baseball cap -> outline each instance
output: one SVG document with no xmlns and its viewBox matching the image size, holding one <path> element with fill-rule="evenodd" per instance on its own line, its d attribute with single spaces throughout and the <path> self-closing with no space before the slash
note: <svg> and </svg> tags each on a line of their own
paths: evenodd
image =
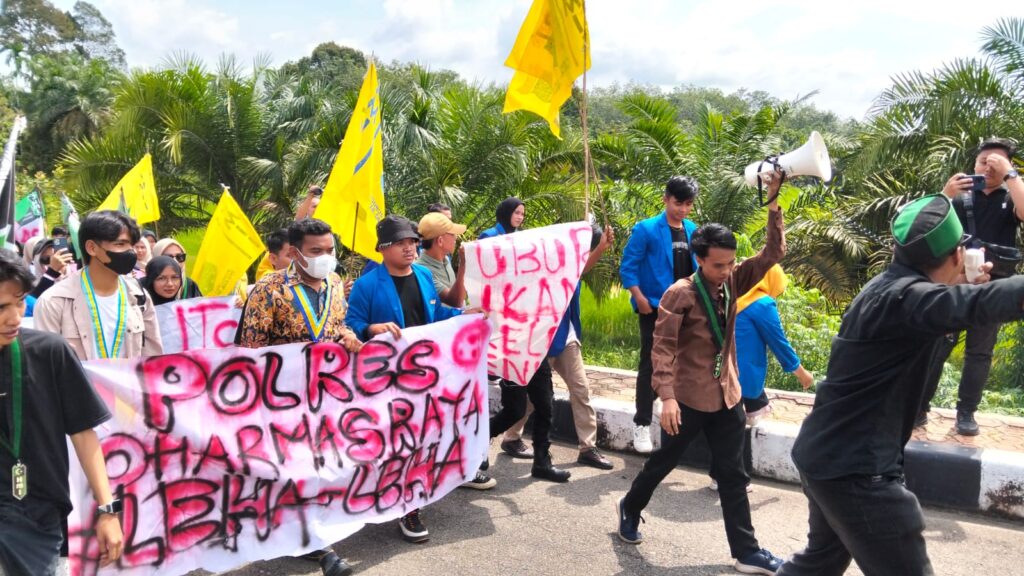
<svg viewBox="0 0 1024 576">
<path fill-rule="evenodd" d="M 420 221 L 418 225 L 418 232 L 425 240 L 432 240 L 437 238 L 444 234 L 449 233 L 459 236 L 465 232 L 467 227 L 464 225 L 454 223 L 442 213 L 427 213 Z"/>
</svg>

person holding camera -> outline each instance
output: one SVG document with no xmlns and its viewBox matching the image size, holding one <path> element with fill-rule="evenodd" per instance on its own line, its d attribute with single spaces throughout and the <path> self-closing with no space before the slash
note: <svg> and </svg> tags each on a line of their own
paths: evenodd
<svg viewBox="0 0 1024 576">
<path fill-rule="evenodd" d="M 1015 246 L 1018 227 L 1024 219 L 1024 183 L 1011 161 L 1017 151 L 1014 143 L 1005 139 L 993 138 L 981 142 L 975 160 L 974 175 L 959 173 L 951 176 L 942 192 L 950 198 L 961 225 L 971 237 L 967 247 L 984 249 L 986 261 L 993 264 L 991 276 L 997 279 L 1012 276 L 1021 257 Z M 972 436 L 979 434 L 979 427 L 974 418 L 990 371 L 994 349 L 1001 323 L 971 326 L 966 332 L 964 363 L 958 391 L 956 430 L 959 435 Z M 941 375 L 941 368 L 960 336 L 947 337 L 936 355 L 935 364 L 929 373 L 929 382 L 916 423 L 919 427 L 927 423 L 927 415 Z"/>
</svg>

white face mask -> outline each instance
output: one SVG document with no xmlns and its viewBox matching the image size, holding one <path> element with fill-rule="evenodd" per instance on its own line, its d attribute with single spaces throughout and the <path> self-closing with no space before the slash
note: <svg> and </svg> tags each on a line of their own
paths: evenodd
<svg viewBox="0 0 1024 576">
<path fill-rule="evenodd" d="M 307 261 L 307 265 L 303 266 L 300 261 L 298 262 L 304 271 L 311 276 L 318 279 L 326 279 L 335 269 L 337 264 L 337 260 L 333 254 L 325 254 L 315 257 L 310 257 L 303 254 L 302 257 Z"/>
</svg>

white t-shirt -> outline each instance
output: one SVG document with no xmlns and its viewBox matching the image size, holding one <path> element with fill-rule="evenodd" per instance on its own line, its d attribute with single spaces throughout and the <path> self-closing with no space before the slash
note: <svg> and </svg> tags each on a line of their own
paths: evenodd
<svg viewBox="0 0 1024 576">
<path fill-rule="evenodd" d="M 579 340 L 573 324 L 570 320 L 569 329 L 566 341 L 566 346 L 567 346 L 573 343 L 579 343 Z"/>
<path fill-rule="evenodd" d="M 110 296 L 104 296 L 96 295 L 96 302 L 97 302 L 105 340 L 108 348 L 104 352 L 104 354 L 110 351 L 113 344 L 116 333 L 118 320 L 118 305 L 120 298 L 120 293 L 116 292 Z M 98 347 L 102 347 L 102 342 L 97 342 Z M 127 315 L 127 309 L 123 312 Z"/>
</svg>

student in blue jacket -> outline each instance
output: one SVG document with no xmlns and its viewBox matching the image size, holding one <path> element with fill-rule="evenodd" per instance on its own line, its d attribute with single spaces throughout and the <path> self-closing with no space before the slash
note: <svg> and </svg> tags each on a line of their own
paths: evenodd
<svg viewBox="0 0 1024 576">
<path fill-rule="evenodd" d="M 664 212 L 635 224 L 624 251 L 620 268 L 620 276 L 623 287 L 630 292 L 634 311 L 638 313 L 641 343 L 639 364 L 636 382 L 636 399 L 633 437 L 635 450 L 646 454 L 653 450 L 650 429 L 655 395 L 651 385 L 652 369 L 651 354 L 654 330 L 658 315 L 658 308 L 662 295 L 675 281 L 692 275 L 697 268 L 696 260 L 689 247 L 690 239 L 697 226 L 687 218 L 691 211 L 699 191 L 698 183 L 692 177 L 674 176 L 668 180 L 663 198 Z"/>
<path fill-rule="evenodd" d="M 785 372 L 793 373 L 806 391 L 813 383 L 813 375 L 802 366 L 800 359 L 789 342 L 783 329 L 775 299 L 785 291 L 788 281 L 780 265 L 774 265 L 765 275 L 761 282 L 737 300 L 737 316 L 735 330 L 738 369 L 743 401 L 749 424 L 753 424 L 770 410 L 767 396 L 764 390 L 767 371 L 767 350 L 771 350 Z"/>
<path fill-rule="evenodd" d="M 383 255 L 383 263 L 359 278 L 352 287 L 345 324 L 364 341 L 384 333 L 390 333 L 396 340 L 400 338 L 402 329 L 441 321 L 461 314 L 461 310 L 444 306 L 436 291 L 429 268 L 414 264 L 420 240 L 416 225 L 404 217 L 389 214 L 377 224 L 378 250 Z M 402 517 L 399 524 L 403 537 L 410 542 L 419 543 L 429 539 L 429 532 L 422 522 L 417 509 Z"/>
</svg>

